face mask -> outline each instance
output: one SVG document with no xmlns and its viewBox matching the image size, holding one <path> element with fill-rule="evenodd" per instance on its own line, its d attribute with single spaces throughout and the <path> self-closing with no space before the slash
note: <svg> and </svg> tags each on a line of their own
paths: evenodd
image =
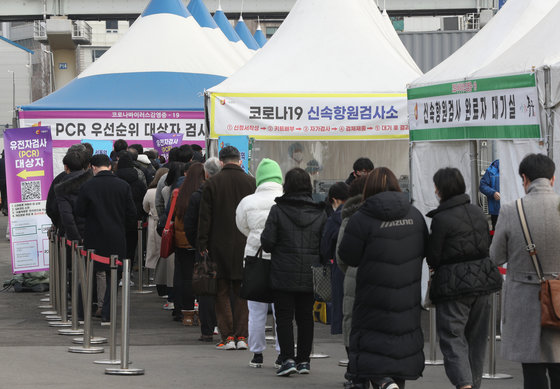
<svg viewBox="0 0 560 389">
<path fill-rule="evenodd" d="M 303 159 L 303 153 L 301 152 L 294 152 L 292 158 L 297 162 L 301 162 Z"/>
</svg>

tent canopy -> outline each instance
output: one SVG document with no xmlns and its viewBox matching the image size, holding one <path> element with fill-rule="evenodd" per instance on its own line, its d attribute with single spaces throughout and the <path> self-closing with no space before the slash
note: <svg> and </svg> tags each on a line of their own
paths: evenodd
<svg viewBox="0 0 560 389">
<path fill-rule="evenodd" d="M 265 35 L 262 30 L 262 28 L 259 21 L 259 23 L 258 26 L 255 32 L 254 37 L 256 41 L 259 45 L 260 47 L 264 47 L 264 46 L 267 42 L 266 36 Z"/>
<path fill-rule="evenodd" d="M 220 7 L 215 13 L 213 18 L 216 23 L 229 40 L 233 42 L 238 42 L 241 40 L 239 36 L 227 18 L 225 14 Z"/>
<path fill-rule="evenodd" d="M 157 110 L 165 109 L 180 110 L 202 110 L 204 106 L 202 92 L 234 73 L 243 64 L 241 60 L 234 61 L 210 39 L 184 6 L 180 0 L 152 0 L 127 33 L 114 46 L 70 83 L 53 93 L 27 106 L 22 107 L 23 110 Z M 178 42 L 176 37 L 185 37 Z"/>
<path fill-rule="evenodd" d="M 243 19 L 241 15 L 235 27 L 235 30 L 241 39 L 249 49 L 254 50 L 258 50 L 260 47 L 249 30 Z"/>
</svg>

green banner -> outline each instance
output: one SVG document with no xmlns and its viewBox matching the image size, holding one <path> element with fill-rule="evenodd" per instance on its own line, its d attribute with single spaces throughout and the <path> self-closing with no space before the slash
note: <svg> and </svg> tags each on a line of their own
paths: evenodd
<svg viewBox="0 0 560 389">
<path fill-rule="evenodd" d="M 407 89 L 408 100 L 441 96 L 498 90 L 513 89 L 517 88 L 532 87 L 536 86 L 535 73 L 479 79 L 460 81 L 449 83 L 432 85 L 421 87 Z"/>
<path fill-rule="evenodd" d="M 482 139 L 509 139 L 532 138 L 541 138 L 539 125 L 515 125 L 513 126 L 487 126 L 465 127 L 437 128 L 425 129 L 410 131 L 410 139 L 412 142 L 417 141 L 442 140 Z"/>
</svg>

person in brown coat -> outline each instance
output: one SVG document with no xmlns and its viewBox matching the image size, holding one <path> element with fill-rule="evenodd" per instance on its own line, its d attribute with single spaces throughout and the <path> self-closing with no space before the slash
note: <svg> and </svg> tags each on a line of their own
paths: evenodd
<svg viewBox="0 0 560 389">
<path fill-rule="evenodd" d="M 248 313 L 247 302 L 239 296 L 242 277 L 244 250 L 247 238 L 237 229 L 235 217 L 238 204 L 246 196 L 254 193 L 256 189 L 256 182 L 254 178 L 246 174 L 241 167 L 240 153 L 234 146 L 226 146 L 219 152 L 219 159 L 223 167 L 221 171 L 207 181 L 203 189 L 200 207 L 198 233 L 198 248 L 201 253 L 208 252 L 211 259 L 217 263 L 217 278 L 216 315 L 222 341 L 217 345 L 217 349 L 247 349 L 248 323 Z M 229 300 L 232 294 L 234 299 Z"/>
</svg>

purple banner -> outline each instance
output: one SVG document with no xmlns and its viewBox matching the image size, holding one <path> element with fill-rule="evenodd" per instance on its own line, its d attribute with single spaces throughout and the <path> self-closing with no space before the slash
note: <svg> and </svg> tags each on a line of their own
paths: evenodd
<svg viewBox="0 0 560 389">
<path fill-rule="evenodd" d="M 8 205 L 9 215 L 9 226 L 13 273 L 21 273 L 48 270 L 49 260 L 49 242 L 46 234 L 51 225 L 51 221 L 46 214 L 46 201 L 49 189 L 53 179 L 52 152 L 52 141 L 50 127 L 32 127 L 30 128 L 8 129 L 4 132 L 4 139 Z"/>
<path fill-rule="evenodd" d="M 152 136 L 154 149 L 168 161 L 169 152 L 173 147 L 177 147 L 182 144 L 183 134 L 178 134 L 174 133 L 172 134 L 166 133 L 153 133 Z"/>
</svg>

